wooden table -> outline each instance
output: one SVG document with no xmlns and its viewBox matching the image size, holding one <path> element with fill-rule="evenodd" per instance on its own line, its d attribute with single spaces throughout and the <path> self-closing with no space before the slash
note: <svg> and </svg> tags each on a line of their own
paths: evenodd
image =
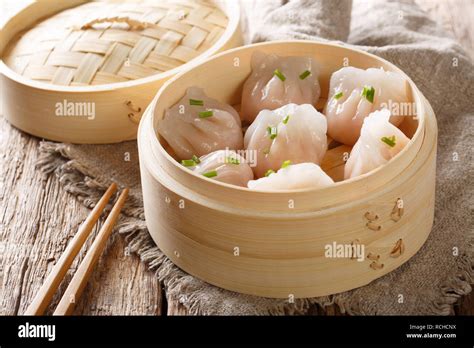
<svg viewBox="0 0 474 348">
<path fill-rule="evenodd" d="M 39 140 L 13 128 L 0 115 L 0 278 L 1 282 L 0 295 L 0 315 L 15 315 L 23 313 L 46 276 L 89 211 L 70 195 L 62 190 L 56 177 L 52 176 L 45 179 L 35 169 L 34 164 L 38 157 L 38 148 Z M 157 279 L 135 255 L 126 256 L 124 252 L 124 242 L 121 236 L 113 236 L 99 262 L 75 310 L 76 315 L 167 315 L 186 314 L 186 310 L 176 303 L 166 301 L 166 296 Z M 427 10 L 433 19 L 438 21 L 460 41 L 467 50 L 474 56 L 474 0 L 417 0 L 421 7 Z M 474 296 L 472 292 L 455 306 L 455 314 L 474 314 Z M 53 302 L 53 308 L 70 280 L 73 273 L 84 256 L 89 242 L 75 261 Z M 4 16 L 23 4 L 26 0 L 16 1 L 10 0 L 9 4 L 2 2 L 0 13 Z M 323 311 L 316 307 L 310 310 L 310 314 L 332 315 L 340 314 L 335 306 Z"/>
</svg>

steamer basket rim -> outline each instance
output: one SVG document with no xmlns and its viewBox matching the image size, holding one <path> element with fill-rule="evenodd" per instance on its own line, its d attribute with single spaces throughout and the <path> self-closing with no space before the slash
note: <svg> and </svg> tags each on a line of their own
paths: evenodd
<svg viewBox="0 0 474 348">
<path fill-rule="evenodd" d="M 337 182 L 329 187 L 321 188 L 304 189 L 271 191 L 251 190 L 245 187 L 241 187 L 224 183 L 198 175 L 182 166 L 170 156 L 160 143 L 155 132 L 155 107 L 157 103 L 164 91 L 178 81 L 183 75 L 188 74 L 191 70 L 186 70 L 179 73 L 164 83 L 149 106 L 149 110 L 152 114 L 152 135 L 150 141 L 154 144 L 150 147 L 157 150 L 179 170 L 185 172 L 189 175 L 193 175 L 213 184 L 245 192 L 266 193 L 264 194 L 281 195 L 314 192 L 352 184 L 364 180 L 381 171 L 386 170 L 386 166 L 404 155 L 413 144 L 415 139 L 424 136 L 426 110 L 423 102 L 420 96 L 422 94 L 408 75 L 395 65 L 378 56 L 356 49 L 343 45 L 316 41 L 300 40 L 280 40 L 254 44 L 235 48 L 220 53 L 194 66 L 194 68 L 210 64 L 224 56 L 231 55 L 245 49 L 277 45 L 291 45 L 295 44 L 327 46 L 355 52 L 383 62 L 388 65 L 403 76 L 408 82 L 413 92 L 413 99 L 416 105 L 418 120 L 418 126 L 408 145 L 398 154 L 385 164 L 365 174 L 349 179 Z M 140 127 L 145 118 L 145 114 L 141 119 Z M 421 139 L 421 148 L 424 139 Z"/>
</svg>

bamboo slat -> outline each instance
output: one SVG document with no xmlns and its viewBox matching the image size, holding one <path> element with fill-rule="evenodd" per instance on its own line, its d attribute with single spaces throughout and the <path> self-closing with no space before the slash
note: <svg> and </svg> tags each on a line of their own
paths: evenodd
<svg viewBox="0 0 474 348">
<path fill-rule="evenodd" d="M 240 29 L 240 5 L 238 1 L 205 0 L 108 0 L 92 1 L 84 0 L 34 1 L 5 23 L 0 32 L 0 78 L 5 117 L 11 124 L 28 133 L 51 140 L 75 143 L 112 143 L 135 139 L 138 123 L 143 112 L 161 86 L 172 76 L 192 65 L 224 50 L 242 45 L 242 33 Z M 97 122 L 91 122 L 81 114 L 58 117 L 57 102 L 65 99 L 72 103 L 94 103 Z M 188 16 L 206 21 L 218 17 L 227 20 L 224 26 L 215 25 L 210 32 L 184 22 Z M 182 31 L 186 28 L 186 34 L 165 28 L 167 24 Z"/>
<path fill-rule="evenodd" d="M 9 67 L 28 78 L 58 85 L 75 86 L 94 85 L 138 79 L 166 71 L 186 63 L 206 50 L 221 37 L 229 21 L 224 13 L 213 4 L 201 1 L 168 0 L 156 2 L 143 0 L 136 2 L 119 3 L 108 0 L 84 4 L 61 12 L 41 21 L 10 43 L 4 59 Z"/>
</svg>

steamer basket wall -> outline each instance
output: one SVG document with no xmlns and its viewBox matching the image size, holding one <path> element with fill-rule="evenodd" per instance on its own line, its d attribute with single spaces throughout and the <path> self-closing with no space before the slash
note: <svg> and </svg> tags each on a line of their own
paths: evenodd
<svg viewBox="0 0 474 348">
<path fill-rule="evenodd" d="M 434 205 L 436 142 L 437 129 L 435 117 L 429 104 L 415 85 L 402 71 L 387 61 L 372 55 L 336 45 L 299 41 L 263 43 L 232 50 L 211 58 L 188 71 L 178 75 L 164 85 L 147 110 L 140 124 L 138 141 L 146 220 L 151 235 L 159 247 L 174 263 L 187 272 L 210 283 L 229 290 L 266 297 L 285 298 L 292 296 L 299 298 L 319 296 L 337 293 L 365 285 L 402 265 L 416 253 L 427 239 L 433 223 Z M 255 50 L 282 55 L 312 56 L 318 60 L 322 68 L 320 79 L 323 99 L 327 97 L 330 74 L 342 67 L 343 62 L 348 59 L 350 65 L 362 68 L 379 67 L 405 75 L 417 110 L 417 117 L 407 117 L 403 129 L 412 139 L 405 149 L 385 165 L 359 177 L 344 181 L 323 189 L 288 191 L 273 193 L 253 191 L 224 184 L 194 174 L 175 161 L 166 151 L 156 132 L 157 120 L 162 117 L 165 109 L 176 103 L 190 86 L 202 87 L 209 96 L 231 104 L 239 104 L 242 85 L 250 72 L 250 57 Z M 361 262 L 353 259 L 325 257 L 325 246 L 333 244 L 362 244 L 365 248 L 365 259 Z"/>
</svg>

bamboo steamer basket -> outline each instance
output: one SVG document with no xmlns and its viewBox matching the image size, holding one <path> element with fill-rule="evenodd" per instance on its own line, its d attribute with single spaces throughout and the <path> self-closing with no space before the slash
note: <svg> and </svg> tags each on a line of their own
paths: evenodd
<svg viewBox="0 0 474 348">
<path fill-rule="evenodd" d="M 87 3 L 82 0 L 63 1 L 40 1 L 30 4 L 4 24 L 0 33 L 0 67 L 4 113 L 9 123 L 26 132 L 49 140 L 77 143 L 112 143 L 135 139 L 139 121 L 143 112 L 161 86 L 167 79 L 218 52 L 242 45 L 239 2 L 216 0 L 181 0 L 155 1 L 141 0 L 124 2 L 106 1 Z M 57 117 L 58 103 L 63 104 L 63 110 L 78 110 L 84 112 L 85 104 L 95 115 L 87 117 Z"/>
<path fill-rule="evenodd" d="M 363 286 L 395 269 L 411 258 L 421 247 L 429 235 L 434 218 L 435 166 L 437 130 L 435 115 L 427 101 L 409 77 L 394 65 L 374 55 L 337 45 L 303 41 L 289 41 L 258 44 L 231 50 L 211 58 L 188 71 L 179 74 L 163 86 L 146 112 L 139 127 L 138 142 L 146 222 L 152 237 L 162 251 L 179 267 L 200 279 L 228 290 L 267 297 L 292 299 L 328 295 Z M 330 74 L 342 67 L 343 61 L 360 68 L 379 67 L 404 75 L 417 110 L 416 117 L 406 117 L 402 129 L 411 139 L 408 145 L 388 163 L 362 176 L 342 181 L 344 165 L 343 153 L 351 150 L 346 145 L 328 150 L 321 167 L 337 181 L 335 185 L 321 189 L 268 192 L 253 191 L 221 183 L 195 174 L 182 166 L 168 154 L 157 133 L 157 120 L 163 116 L 165 109 L 176 103 L 190 86 L 202 87 L 209 96 L 233 105 L 239 104 L 243 83 L 251 71 L 250 64 L 251 54 L 257 50 L 287 56 L 313 56 L 321 65 L 320 85 L 322 99 L 327 98 Z M 361 262 L 348 258 L 325 258 L 325 247 L 334 243 L 343 245 L 364 245 L 366 258 Z"/>
</svg>

